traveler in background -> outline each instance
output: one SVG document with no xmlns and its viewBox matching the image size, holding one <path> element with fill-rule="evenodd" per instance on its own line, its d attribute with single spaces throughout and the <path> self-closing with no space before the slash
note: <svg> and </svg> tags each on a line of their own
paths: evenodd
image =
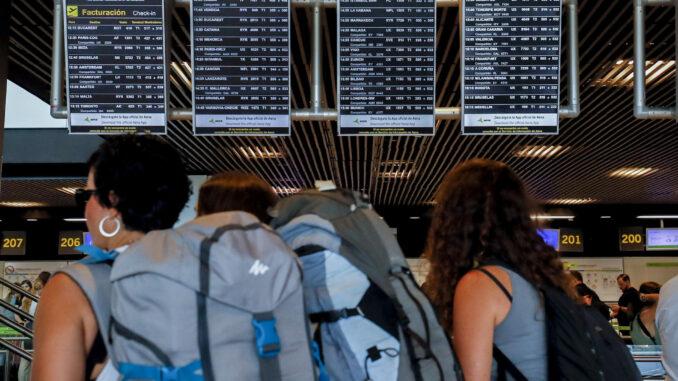
<svg viewBox="0 0 678 381">
<path fill-rule="evenodd" d="M 655 320 L 661 342 L 663 347 L 662 362 L 667 375 L 666 381 L 678 381 L 678 275 L 666 282 L 661 288 L 660 295 L 655 314 Z"/>
<path fill-rule="evenodd" d="M 47 285 L 48 282 L 51 276 L 51 273 L 47 271 L 42 271 L 38 276 L 37 278 L 41 281 L 43 285 Z"/>
<path fill-rule="evenodd" d="M 530 199 L 520 178 L 505 163 L 476 159 L 457 166 L 446 176 L 437 193 L 435 210 L 428 240 L 427 254 L 430 264 L 426 290 L 441 314 L 441 324 L 452 335 L 462 369 L 467 380 L 487 380 L 499 377 L 493 365 L 493 344 L 495 344 L 529 381 L 547 380 L 547 352 L 545 314 L 540 295 L 534 285 L 550 285 L 563 290 L 570 289 L 571 279 L 564 270 L 557 253 L 537 233 L 537 227 L 530 217 L 532 211 Z M 511 301 L 490 275 L 513 297 Z M 489 273 L 477 272 L 478 266 Z"/>
<path fill-rule="evenodd" d="M 30 306 L 31 299 L 25 296 L 20 294 L 17 303 L 17 307 L 27 312 L 24 306 L 29 303 Z M 30 280 L 24 279 L 20 284 L 21 289 L 26 292 L 31 292 L 32 294 L 33 288 L 33 284 Z M 28 321 L 24 319 L 20 316 L 18 314 L 14 314 L 14 320 L 20 324 L 27 325 Z"/>
<path fill-rule="evenodd" d="M 214 175 L 200 187 L 196 210 L 198 216 L 228 211 L 245 211 L 255 215 L 261 222 L 269 223 L 271 218 L 267 213 L 268 209 L 276 204 L 278 198 L 269 184 L 254 175 L 236 171 L 229 171 Z"/>
<path fill-rule="evenodd" d="M 90 250 L 91 260 L 108 258 L 107 262 L 72 265 L 55 274 L 45 289 L 37 310 L 35 326 L 35 348 L 32 377 L 33 381 L 114 380 L 118 380 L 118 374 L 110 362 L 106 363 L 107 351 L 104 343 L 110 318 L 105 306 L 109 306 L 110 286 L 109 282 L 110 264 L 117 254 L 152 230 L 171 228 L 187 202 L 190 192 L 190 183 L 179 155 L 171 146 L 159 138 L 151 135 L 125 135 L 108 138 L 90 158 L 87 189 L 78 191 L 76 195 L 85 205 L 86 222 L 94 244 L 99 250 Z"/>
<path fill-rule="evenodd" d="M 657 329 L 655 323 L 655 318 L 657 306 L 657 302 L 656 298 L 648 298 L 642 304 L 640 311 L 636 314 L 631 327 L 631 338 L 634 345 L 661 345 L 661 340 L 657 333 Z M 655 282 L 643 282 L 639 288 L 640 295 L 646 294 L 651 295 L 660 294 L 661 285 Z"/>
<path fill-rule="evenodd" d="M 18 381 L 29 381 L 31 376 L 31 362 L 24 358 L 21 358 L 18 373 Z M 22 304 L 22 310 L 34 317 L 38 303 L 30 298 L 24 297 Z M 42 278 L 38 277 L 33 281 L 33 289 L 31 293 L 39 297 L 41 296 L 44 286 Z M 32 340 L 28 341 L 24 341 L 22 346 L 24 350 L 34 350 Z M 34 326 L 33 322 L 27 319 L 26 324 L 27 329 L 33 330 Z"/>
<path fill-rule="evenodd" d="M 642 306 L 639 293 L 636 289 L 632 287 L 629 275 L 625 274 L 620 274 L 617 278 L 617 282 L 620 289 L 623 293 L 620 298 L 617 305 L 612 306 L 612 317 L 616 317 L 620 326 L 629 326 Z M 621 330 L 622 335 L 628 335 L 631 333 L 627 330 Z"/>
<path fill-rule="evenodd" d="M 583 278 L 580 272 L 576 270 L 570 270 L 569 272 L 572 277 L 575 288 L 580 298 L 581 298 L 580 303 L 584 304 L 599 311 L 606 320 L 610 320 L 610 308 L 605 303 L 601 301 L 597 293 L 585 284 L 583 282 Z"/>
</svg>

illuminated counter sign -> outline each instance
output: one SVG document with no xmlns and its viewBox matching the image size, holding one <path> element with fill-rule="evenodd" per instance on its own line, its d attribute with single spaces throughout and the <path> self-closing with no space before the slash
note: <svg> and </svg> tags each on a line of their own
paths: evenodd
<svg viewBox="0 0 678 381">
<path fill-rule="evenodd" d="M 619 227 L 619 239 L 620 251 L 645 251 L 645 231 L 643 227 Z"/>
<path fill-rule="evenodd" d="M 73 230 L 71 231 L 60 231 L 59 238 L 58 255 L 74 255 L 83 254 L 80 252 L 75 250 L 76 247 L 83 245 L 85 238 L 85 233 L 81 230 Z"/>
<path fill-rule="evenodd" d="M 678 228 L 648 228 L 646 232 L 647 251 L 651 251 L 678 250 Z"/>
<path fill-rule="evenodd" d="M 289 57 L 290 5 L 289 0 L 193 0 L 191 9 L 193 90 L 194 134 L 199 135 L 290 135 L 290 61 Z"/>
<path fill-rule="evenodd" d="M 561 0 L 516 0 L 508 1 L 478 0 L 462 0 L 462 133 L 469 135 L 492 134 L 557 134 L 559 129 L 561 18 Z"/>
<path fill-rule="evenodd" d="M 121 1 L 117 0 L 64 0 L 66 55 L 66 81 L 68 97 L 68 121 L 70 134 L 115 134 L 133 132 L 166 133 L 167 93 L 165 23 L 164 0 Z"/>
<path fill-rule="evenodd" d="M 1 231 L 0 250 L 0 255 L 26 255 L 26 231 Z"/>
<path fill-rule="evenodd" d="M 339 110 L 338 129 L 339 135 L 351 136 L 370 135 L 433 135 L 435 123 L 435 77 L 436 5 L 434 0 L 338 0 L 338 60 Z"/>
</svg>

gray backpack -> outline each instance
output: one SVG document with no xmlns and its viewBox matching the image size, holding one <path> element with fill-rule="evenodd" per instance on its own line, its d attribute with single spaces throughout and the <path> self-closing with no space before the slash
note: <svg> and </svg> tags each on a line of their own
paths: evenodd
<svg viewBox="0 0 678 381">
<path fill-rule="evenodd" d="M 452 381 L 462 378 L 449 338 L 440 325 L 430 302 L 415 282 L 405 258 L 394 236 L 386 224 L 372 209 L 371 205 L 356 192 L 338 190 L 329 192 L 309 191 L 281 200 L 272 213 L 274 219 L 271 223 L 299 256 L 304 268 L 304 283 L 306 307 L 311 321 L 316 324 L 314 339 L 318 346 L 330 380 L 349 381 Z"/>
<path fill-rule="evenodd" d="M 266 380 L 307 381 L 316 380 L 310 343 L 309 326 L 305 317 L 300 265 L 295 255 L 274 231 L 251 215 L 243 212 L 225 212 L 201 217 L 176 229 L 152 232 L 117 257 L 112 268 L 111 314 L 110 335 L 113 361 L 125 380 Z"/>
</svg>

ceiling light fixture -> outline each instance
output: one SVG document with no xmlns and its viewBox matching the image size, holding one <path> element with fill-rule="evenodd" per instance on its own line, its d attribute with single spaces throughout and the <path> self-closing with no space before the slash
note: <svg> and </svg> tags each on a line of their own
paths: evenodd
<svg viewBox="0 0 678 381">
<path fill-rule="evenodd" d="M 595 202 L 597 200 L 590 198 L 565 198 L 561 199 L 551 199 L 546 201 L 547 204 L 556 204 L 575 205 L 586 204 Z"/>
<path fill-rule="evenodd" d="M 64 218 L 63 220 L 66 222 L 86 222 L 86 218 Z"/>
<path fill-rule="evenodd" d="M 635 218 L 642 219 L 678 219 L 678 215 L 640 215 Z"/>
<path fill-rule="evenodd" d="M 524 158 L 550 158 L 554 157 L 559 156 L 568 151 L 571 147 L 565 147 L 560 145 L 542 146 L 525 146 L 515 151 L 514 156 Z"/>
<path fill-rule="evenodd" d="M 531 218 L 535 220 L 570 220 L 575 218 L 575 216 L 571 215 L 532 215 Z"/>
<path fill-rule="evenodd" d="M 632 87 L 634 75 L 634 60 L 629 60 L 621 59 L 608 63 L 600 70 L 592 84 L 599 87 Z M 675 70 L 675 60 L 647 60 L 645 64 L 646 84 L 653 84 L 662 82 L 668 79 L 672 75 Z"/>
<path fill-rule="evenodd" d="M 42 207 L 47 206 L 43 203 L 38 202 L 22 201 L 6 201 L 4 202 L 0 202 L 0 206 L 9 207 Z"/>
<path fill-rule="evenodd" d="M 601 219 L 611 219 L 611 216 L 600 216 Z"/>
<path fill-rule="evenodd" d="M 78 188 L 76 187 L 60 187 L 55 189 L 63 193 L 65 193 L 71 195 L 75 195 L 76 192 Z"/>
<path fill-rule="evenodd" d="M 247 159 L 277 159 L 285 157 L 282 153 L 266 147 L 261 148 L 257 147 L 248 147 L 240 146 L 235 152 L 243 156 Z"/>
<path fill-rule="evenodd" d="M 634 178 L 646 176 L 655 173 L 659 169 L 651 168 L 624 167 L 626 168 L 621 168 L 613 171 L 608 174 L 609 177 Z"/>
<path fill-rule="evenodd" d="M 177 62 L 172 62 L 170 66 L 173 70 L 189 88 L 192 86 L 191 81 L 186 75 Z"/>
</svg>

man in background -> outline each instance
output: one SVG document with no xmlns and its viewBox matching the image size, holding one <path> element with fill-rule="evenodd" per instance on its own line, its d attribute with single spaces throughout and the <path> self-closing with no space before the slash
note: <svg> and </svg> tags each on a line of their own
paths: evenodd
<svg viewBox="0 0 678 381">
<path fill-rule="evenodd" d="M 570 273 L 573 279 L 574 284 L 578 294 L 584 304 L 595 309 L 600 312 L 603 317 L 607 320 L 611 319 L 610 318 L 610 310 L 608 306 L 603 302 L 601 300 L 595 291 L 583 283 L 583 279 L 582 275 L 579 271 L 575 270 L 571 270 Z"/>
<path fill-rule="evenodd" d="M 617 278 L 618 285 L 623 294 L 620 298 L 617 305 L 611 307 L 613 312 L 611 317 L 617 317 L 619 325 L 624 327 L 628 327 L 635 317 L 635 316 L 640 310 L 642 304 L 639 291 L 632 287 L 629 275 L 627 274 L 620 274 Z M 631 331 L 627 330 L 621 330 L 622 335 L 629 335 Z"/>
</svg>

